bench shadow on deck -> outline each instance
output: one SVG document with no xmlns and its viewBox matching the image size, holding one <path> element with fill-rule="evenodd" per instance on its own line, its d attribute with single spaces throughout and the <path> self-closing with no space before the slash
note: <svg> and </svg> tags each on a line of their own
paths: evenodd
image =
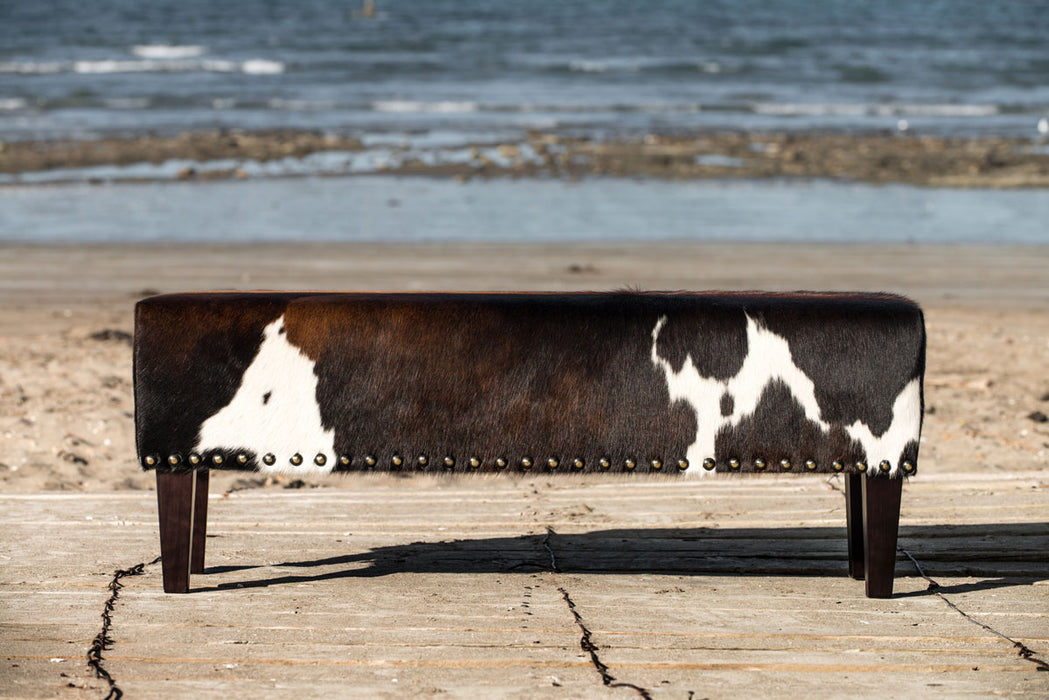
<svg viewBox="0 0 1049 700">
<path fill-rule="evenodd" d="M 846 577 L 848 565 L 844 527 L 797 527 L 793 528 L 633 528 L 562 534 L 551 530 L 544 534 L 414 543 L 380 547 L 361 552 L 335 553 L 326 557 L 287 561 L 272 565 L 224 565 L 207 567 L 196 591 L 212 591 L 275 586 L 351 578 L 379 577 L 399 573 L 466 574 L 553 571 L 568 574 L 654 574 L 688 576 L 764 576 Z M 1031 584 L 1032 580 L 1049 580 L 1049 564 L 1045 559 L 1044 544 L 1049 534 L 1049 522 L 1029 523 L 901 526 L 899 546 L 916 558 L 930 577 L 985 577 L 983 581 L 939 587 L 940 593 L 960 593 Z M 896 564 L 896 576 L 917 576 L 914 566 L 901 550 Z M 898 598 L 925 595 L 925 590 L 895 594 Z M 242 581 L 220 575 L 246 573 Z"/>
</svg>

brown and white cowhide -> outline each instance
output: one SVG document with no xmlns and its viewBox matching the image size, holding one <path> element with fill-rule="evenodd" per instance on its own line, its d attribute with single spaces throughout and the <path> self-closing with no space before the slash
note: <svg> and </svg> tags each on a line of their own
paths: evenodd
<svg viewBox="0 0 1049 700">
<path fill-rule="evenodd" d="M 160 296 L 141 301 L 136 310 L 135 379 L 138 447 L 145 466 L 255 469 L 296 474 L 391 469 L 622 471 L 703 474 L 707 459 L 720 471 L 856 471 L 859 464 L 895 477 L 916 464 L 921 425 L 925 338 L 921 309 L 908 300 L 890 295 L 715 293 L 503 294 L 207 293 Z"/>
</svg>

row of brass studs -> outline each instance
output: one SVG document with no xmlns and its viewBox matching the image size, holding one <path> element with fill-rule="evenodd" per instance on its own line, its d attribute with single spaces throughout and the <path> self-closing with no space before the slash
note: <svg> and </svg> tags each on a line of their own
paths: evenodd
<svg viewBox="0 0 1049 700">
<path fill-rule="evenodd" d="M 753 461 L 755 471 L 764 471 L 769 467 L 766 459 L 758 458 Z M 454 457 L 446 456 L 440 462 L 445 469 L 453 469 L 457 461 Z M 518 463 L 526 471 L 534 466 L 534 460 L 526 455 Z M 551 470 L 559 469 L 560 461 L 556 456 L 546 459 L 546 466 Z M 622 462 L 626 471 L 634 471 L 638 465 L 635 459 L 627 458 Z M 794 468 L 790 459 L 780 459 L 779 464 L 781 471 L 789 472 Z M 649 461 L 650 470 L 661 471 L 665 463 L 659 458 Z M 192 465 L 198 465 L 204 460 L 200 454 L 190 453 L 187 461 Z M 570 463 L 574 470 L 585 469 L 585 460 L 575 457 Z M 743 467 L 739 459 L 734 458 L 727 460 L 730 470 L 737 471 Z M 476 457 L 470 457 L 467 463 L 471 469 L 481 468 L 483 461 Z M 705 470 L 712 471 L 718 466 L 714 459 L 706 458 L 702 465 Z M 396 468 L 402 467 L 405 459 L 396 453 L 391 459 L 391 465 Z M 324 467 L 328 457 L 319 452 L 312 461 L 318 466 Z M 506 469 L 510 464 L 506 458 L 500 457 L 493 461 L 498 469 Z M 180 455 L 173 454 L 167 458 L 168 465 L 177 466 L 183 461 Z M 599 467 L 603 470 L 611 469 L 611 460 L 605 456 L 598 460 Z M 262 457 L 263 464 L 273 466 L 277 459 L 271 452 Z M 817 471 L 818 463 L 812 459 L 804 461 L 804 468 L 809 471 Z M 891 472 L 891 463 L 887 460 L 882 460 L 877 467 L 883 473 Z M 289 459 L 290 465 L 299 466 L 304 460 L 301 454 L 296 453 Z M 225 459 L 222 454 L 212 454 L 211 461 L 216 467 L 222 465 Z M 430 461 L 427 455 L 419 455 L 416 461 L 421 468 L 427 467 Z M 909 461 L 904 461 L 902 467 L 904 472 L 911 474 L 915 472 L 915 465 Z M 377 458 L 369 454 L 364 457 L 365 464 L 369 467 L 377 466 Z M 856 471 L 862 473 L 869 471 L 867 463 L 859 461 L 854 464 Z M 676 464 L 679 471 L 686 471 L 689 467 L 688 459 L 679 459 Z M 835 472 L 844 472 L 845 464 L 837 459 L 831 465 Z M 155 456 L 149 455 L 143 460 L 147 466 L 154 466 L 159 462 Z M 349 466 L 353 459 L 347 455 L 341 455 L 338 462 L 343 466 Z M 248 456 L 242 452 L 234 457 L 239 464 L 247 464 Z"/>
<path fill-rule="evenodd" d="M 531 469 L 535 463 L 532 457 L 526 456 L 520 459 L 518 463 L 523 470 Z M 545 461 L 549 470 L 557 470 L 561 463 L 560 459 L 552 456 Z M 205 460 L 199 453 L 191 453 L 186 460 L 193 465 L 199 465 Z M 439 462 L 447 470 L 455 467 L 456 461 L 454 457 L 446 456 Z M 571 460 L 570 465 L 574 470 L 583 470 L 586 465 L 584 460 L 578 457 Z M 391 465 L 396 468 L 402 467 L 406 461 L 401 455 L 395 454 L 391 459 Z M 493 462 L 498 469 L 506 469 L 511 463 L 504 457 L 498 457 Z M 472 457 L 466 462 L 471 469 L 479 469 L 484 461 L 477 457 Z M 637 468 L 637 461 L 630 457 L 623 461 L 624 468 L 631 472 Z M 431 463 L 428 455 L 419 455 L 416 461 L 420 468 L 425 468 Z M 167 458 L 168 465 L 177 466 L 183 461 L 181 455 L 173 454 Z M 216 453 L 211 456 L 211 463 L 216 466 L 221 466 L 225 460 L 224 455 Z M 650 468 L 655 471 L 661 471 L 664 465 L 663 461 L 657 458 L 649 462 Z M 276 463 L 276 457 L 270 452 L 261 457 L 264 464 L 271 466 Z M 610 470 L 612 463 L 609 458 L 603 457 L 598 460 L 599 467 L 603 470 Z M 328 459 L 323 453 L 318 453 L 313 460 L 317 466 L 324 466 Z M 151 454 L 144 458 L 145 465 L 153 467 L 158 464 L 159 459 Z M 375 456 L 369 454 L 364 457 L 365 464 L 369 467 L 374 467 L 378 462 Z M 687 459 L 678 459 L 676 464 L 679 471 L 685 471 L 690 467 Z M 301 454 L 296 453 L 289 460 L 290 464 L 300 466 L 304 460 Z M 352 458 L 346 454 L 339 457 L 340 466 L 349 466 L 352 462 Z M 239 464 L 247 464 L 249 460 L 246 454 L 240 453 L 234 457 Z"/>
<path fill-rule="evenodd" d="M 756 471 L 765 471 L 768 467 L 768 462 L 761 458 L 756 458 L 753 462 L 753 466 Z M 794 464 L 788 459 L 781 459 L 779 463 L 780 469 L 785 472 L 792 471 Z M 717 464 L 715 459 L 708 458 L 703 461 L 703 468 L 709 471 L 716 469 Z M 728 460 L 728 465 L 731 470 L 736 471 L 742 469 L 742 463 L 737 459 L 733 458 Z M 878 468 L 883 474 L 891 471 L 892 465 L 888 460 L 884 460 L 879 463 Z M 809 459 L 804 462 L 804 468 L 809 471 L 816 471 L 819 466 L 815 460 Z M 831 465 L 834 472 L 843 472 L 845 468 L 844 462 L 836 459 Z M 909 461 L 904 461 L 902 465 L 904 472 L 910 474 L 915 472 L 915 465 Z M 864 473 L 868 471 L 867 462 L 857 461 L 854 465 L 857 472 Z"/>
</svg>

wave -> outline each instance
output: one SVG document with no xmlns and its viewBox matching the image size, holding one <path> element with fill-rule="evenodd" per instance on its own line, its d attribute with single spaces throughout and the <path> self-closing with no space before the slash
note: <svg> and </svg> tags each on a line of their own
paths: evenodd
<svg viewBox="0 0 1049 700">
<path fill-rule="evenodd" d="M 68 71 L 71 64 L 68 62 L 50 61 L 40 62 L 0 62 L 0 74 L 50 74 Z"/>
<path fill-rule="evenodd" d="M 270 75 L 284 73 L 287 67 L 282 62 L 265 59 L 251 59 L 240 62 L 220 59 L 197 59 L 193 60 L 173 59 L 105 59 L 103 60 L 53 61 L 43 62 L 0 62 L 0 74 L 48 74 L 65 73 L 88 74 L 209 72 L 226 73 L 240 72 L 256 75 Z"/>
<path fill-rule="evenodd" d="M 272 74 L 279 74 L 285 72 L 285 64 L 281 62 L 265 59 L 252 59 L 242 62 L 241 67 L 242 72 L 249 74 L 265 75 Z"/>
<path fill-rule="evenodd" d="M 540 67 L 551 72 L 596 73 L 699 73 L 716 74 L 734 71 L 732 67 L 715 60 L 684 60 L 673 58 L 660 59 L 656 58 L 609 58 L 605 59 L 578 59 L 566 61 L 558 60 L 544 64 L 540 62 Z"/>
<path fill-rule="evenodd" d="M 15 111 L 25 109 L 28 107 L 28 102 L 23 98 L 0 98 L 0 111 Z"/>
<path fill-rule="evenodd" d="M 201 56 L 206 52 L 206 47 L 199 45 L 178 45 L 150 44 L 148 45 L 136 45 L 131 48 L 132 54 L 141 58 L 150 59 L 180 59 L 193 58 Z"/>
<path fill-rule="evenodd" d="M 478 103 L 470 101 L 436 101 L 432 102 L 404 100 L 387 100 L 371 102 L 372 110 L 380 112 L 418 113 L 462 113 L 479 111 L 480 107 Z"/>
<path fill-rule="evenodd" d="M 758 103 L 751 106 L 751 111 L 757 114 L 768 116 L 870 116 L 901 117 L 912 116 L 951 117 L 982 117 L 993 116 L 1001 113 L 1001 107 L 991 104 L 929 104 L 907 103 L 876 104 L 860 103 L 813 103 L 809 104 L 787 103 Z"/>
</svg>

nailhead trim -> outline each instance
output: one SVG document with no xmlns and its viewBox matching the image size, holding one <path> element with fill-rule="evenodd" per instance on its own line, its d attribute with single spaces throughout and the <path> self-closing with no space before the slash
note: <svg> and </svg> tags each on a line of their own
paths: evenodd
<svg viewBox="0 0 1049 700">
<path fill-rule="evenodd" d="M 177 466 L 184 461 L 197 466 L 209 457 L 212 465 L 221 466 L 226 461 L 222 453 L 214 452 L 207 456 L 193 452 L 184 459 L 179 453 L 169 454 L 164 460 L 171 466 Z M 881 460 L 873 471 L 865 461 L 854 462 L 854 468 L 858 473 L 889 474 L 892 470 L 892 463 L 888 460 Z M 767 470 L 768 463 L 765 458 L 757 457 L 752 462 L 755 472 Z M 556 470 L 562 465 L 558 456 L 550 456 L 544 461 L 550 470 Z M 585 470 L 587 461 L 580 457 L 575 457 L 569 463 L 574 470 Z M 611 470 L 612 463 L 610 457 L 604 456 L 597 459 L 597 466 L 602 470 Z M 143 465 L 153 467 L 160 463 L 161 458 L 151 454 L 142 458 Z M 471 469 L 479 469 L 486 463 L 483 458 L 473 456 L 467 461 Z M 900 469 L 907 474 L 916 473 L 916 465 L 909 460 L 901 462 Z M 666 463 L 660 458 L 654 458 L 649 461 L 651 471 L 661 471 Z M 788 457 L 777 461 L 782 471 L 792 471 L 795 465 Z M 623 468 L 632 473 L 637 467 L 637 461 L 631 457 L 623 459 Z M 702 468 L 708 471 L 716 470 L 717 462 L 713 457 L 703 459 Z M 499 457 L 490 462 L 500 470 L 510 466 L 507 457 Z M 520 468 L 527 470 L 534 466 L 534 459 L 528 455 L 519 460 Z M 729 458 L 726 463 L 730 470 L 737 471 L 742 469 L 742 462 L 736 458 Z M 681 458 L 673 461 L 679 471 L 685 472 L 691 465 L 687 459 Z M 818 461 L 810 458 L 804 461 L 804 469 L 815 472 L 819 467 Z M 266 466 L 272 466 L 277 462 L 274 453 L 267 453 L 260 459 Z M 441 460 L 445 469 L 453 469 L 457 461 L 450 454 Z M 406 462 L 400 454 L 395 453 L 391 458 L 391 466 L 399 468 Z M 326 466 L 328 457 L 323 453 L 317 453 L 313 460 L 317 466 Z M 421 453 L 415 460 L 420 468 L 428 467 L 430 457 Z M 351 466 L 353 457 L 344 453 L 337 458 L 341 466 Z M 835 460 L 831 465 L 834 472 L 845 472 L 845 464 L 840 460 Z M 239 464 L 247 464 L 251 460 L 246 453 L 236 453 L 235 458 Z M 373 454 L 364 456 L 364 463 L 369 467 L 374 467 L 378 460 Z M 302 454 L 296 453 L 288 461 L 298 467 L 303 461 Z"/>
</svg>

